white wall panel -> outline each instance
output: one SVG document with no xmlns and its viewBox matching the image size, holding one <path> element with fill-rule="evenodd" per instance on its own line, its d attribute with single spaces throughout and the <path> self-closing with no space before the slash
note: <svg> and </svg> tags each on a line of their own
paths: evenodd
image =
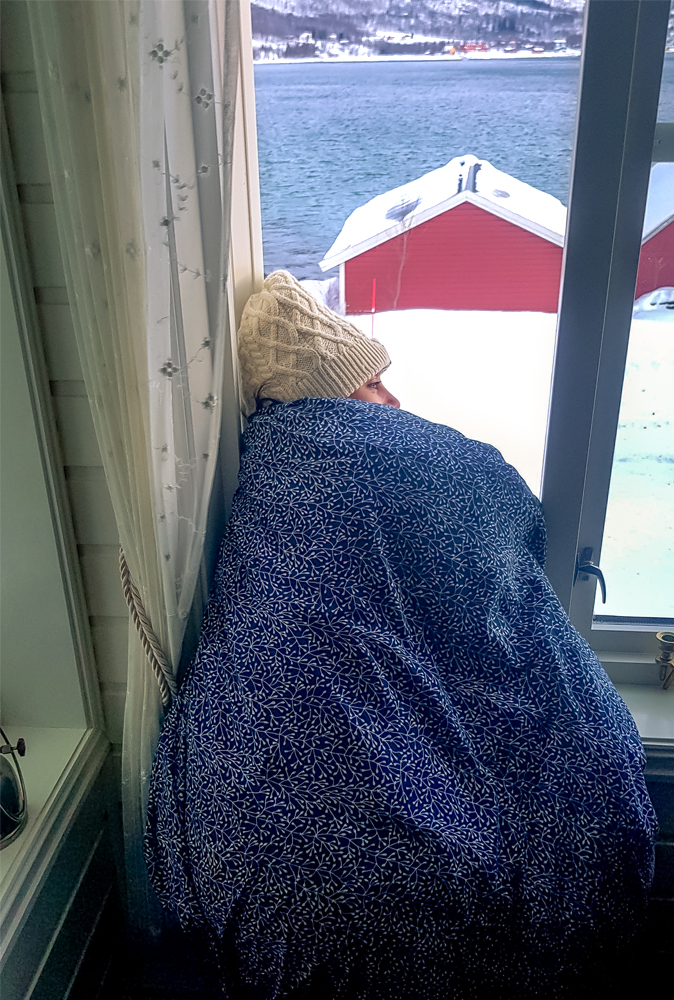
<svg viewBox="0 0 674 1000">
<path fill-rule="evenodd" d="M 78 543 L 88 545 L 119 545 L 118 531 L 103 468 L 99 466 L 70 466 L 66 468 L 67 485 Z"/>
<path fill-rule="evenodd" d="M 50 380 L 82 380 L 82 373 L 69 304 L 65 303 L 50 303 L 38 304 L 38 312 L 44 336 L 46 358 Z"/>
<path fill-rule="evenodd" d="M 35 286 L 63 287 L 65 282 L 54 207 L 50 204 L 24 204 L 22 210 L 24 229 Z"/>
<path fill-rule="evenodd" d="M 106 733 L 113 746 L 122 744 L 126 691 L 126 682 L 118 684 L 102 684 L 102 695 L 103 707 L 106 724 Z"/>
<path fill-rule="evenodd" d="M 109 616 L 92 616 L 90 620 L 94 646 L 101 683 L 105 685 L 118 684 L 124 684 L 126 680 L 126 665 L 129 629 L 128 616 L 113 617 Z"/>
<path fill-rule="evenodd" d="M 20 343 L 19 333 L 3 248 L 2 258 L 1 321 L 2 334 L 0 370 L 2 382 L 0 394 L 2 466 L 1 491 L 2 523 L 0 554 L 2 562 L 2 629 L 0 636 L 2 663 L 2 722 L 33 726 L 76 727 L 85 725 L 74 647 L 38 440 Z"/>
<path fill-rule="evenodd" d="M 65 466 L 101 466 L 101 459 L 87 397 L 83 394 L 74 395 L 79 384 L 80 390 L 84 394 L 84 383 L 75 383 L 61 384 L 58 388 L 69 394 L 54 396 L 54 405 L 63 448 Z"/>
<path fill-rule="evenodd" d="M 36 184 L 41 185 L 50 185 L 50 179 L 45 146 L 42 131 L 38 93 L 7 93 L 4 102 L 9 128 L 14 140 L 16 151 L 14 158 L 15 176 L 18 185 Z"/>
<path fill-rule="evenodd" d="M 90 616 L 106 616 L 121 617 L 128 613 L 119 573 L 119 548 L 114 545 L 79 545 L 79 550 Z"/>
</svg>

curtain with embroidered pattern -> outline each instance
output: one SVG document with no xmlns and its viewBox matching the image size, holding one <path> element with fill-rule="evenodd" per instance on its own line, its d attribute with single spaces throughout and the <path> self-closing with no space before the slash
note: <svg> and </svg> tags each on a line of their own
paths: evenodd
<svg viewBox="0 0 674 1000">
<path fill-rule="evenodd" d="M 164 700 L 135 624 L 130 624 L 122 776 L 129 915 L 138 928 L 157 926 L 159 918 L 141 859 L 150 767 L 163 715 L 175 690 L 186 627 L 193 645 L 207 595 L 204 544 L 221 432 L 223 372 L 229 365 L 228 384 L 233 383 L 228 270 L 232 151 L 238 58 L 238 0 L 28 0 L 45 137 L 67 285 L 86 386 L 126 564 L 128 592 L 132 585 L 163 655 L 158 657 Z"/>
</svg>

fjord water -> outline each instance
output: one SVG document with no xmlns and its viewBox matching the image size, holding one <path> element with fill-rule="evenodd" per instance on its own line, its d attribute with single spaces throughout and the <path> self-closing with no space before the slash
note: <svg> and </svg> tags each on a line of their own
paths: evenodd
<svg viewBox="0 0 674 1000">
<path fill-rule="evenodd" d="M 412 180 L 462 154 L 471 153 L 568 204 L 569 176 L 581 59 L 570 57 L 489 60 L 296 63 L 257 63 L 255 68 L 265 272 L 285 266 L 299 278 L 323 278 L 317 265 L 334 240 L 351 211 L 373 197 Z M 674 121 L 674 54 L 665 58 L 659 120 Z"/>
<path fill-rule="evenodd" d="M 410 62 L 255 64 L 265 272 L 285 266 L 299 278 L 323 278 L 318 264 L 352 210 L 373 197 L 412 180 L 462 154 L 473 153 L 518 178 L 568 203 L 569 174 L 580 64 L 580 58 L 557 58 Z"/>
</svg>

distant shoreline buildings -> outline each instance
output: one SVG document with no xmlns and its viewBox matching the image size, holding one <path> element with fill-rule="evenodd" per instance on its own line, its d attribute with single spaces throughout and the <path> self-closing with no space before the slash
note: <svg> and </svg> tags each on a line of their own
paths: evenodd
<svg viewBox="0 0 674 1000">
<path fill-rule="evenodd" d="M 562 55 L 580 55 L 581 36 L 577 35 L 537 43 L 505 41 L 486 42 L 470 39 L 448 38 L 430 38 L 386 32 L 363 38 L 357 42 L 339 37 L 337 33 L 331 33 L 324 39 L 314 37 L 311 32 L 304 32 L 295 37 L 291 36 L 281 39 L 270 37 L 253 37 L 253 51 L 255 61 L 307 60 L 316 61 L 429 58 L 490 58 Z"/>
<path fill-rule="evenodd" d="M 259 62 L 304 61 L 363 61 L 371 59 L 459 59 L 518 58 L 579 55 L 582 41 L 583 3 L 579 0 L 549 0 L 545 3 L 496 3 L 485 0 L 438 5 L 427 0 L 400 0 L 384 9 L 374 3 L 367 11 L 362 3 L 324 0 L 259 0 L 251 5 L 254 59 Z M 674 51 L 674 8 L 671 17 L 667 51 Z"/>
</svg>

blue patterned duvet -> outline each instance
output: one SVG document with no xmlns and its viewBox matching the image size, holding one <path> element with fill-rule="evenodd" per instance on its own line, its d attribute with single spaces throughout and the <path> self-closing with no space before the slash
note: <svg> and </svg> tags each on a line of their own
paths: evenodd
<svg viewBox="0 0 674 1000">
<path fill-rule="evenodd" d="M 221 939 L 225 980 L 255 998 L 279 998 L 319 969 L 337 996 L 407 1000 L 474 997 L 553 997 L 609 941 L 621 941 L 641 916 L 652 873 L 654 814 L 644 786 L 641 743 L 633 721 L 591 650 L 570 625 L 544 574 L 545 530 L 539 502 L 495 449 L 391 407 L 349 400 L 308 399 L 260 411 L 246 430 L 239 484 L 196 659 L 162 731 L 153 771 L 146 849 L 151 878 L 164 905 L 187 926 L 207 926 Z"/>
</svg>

